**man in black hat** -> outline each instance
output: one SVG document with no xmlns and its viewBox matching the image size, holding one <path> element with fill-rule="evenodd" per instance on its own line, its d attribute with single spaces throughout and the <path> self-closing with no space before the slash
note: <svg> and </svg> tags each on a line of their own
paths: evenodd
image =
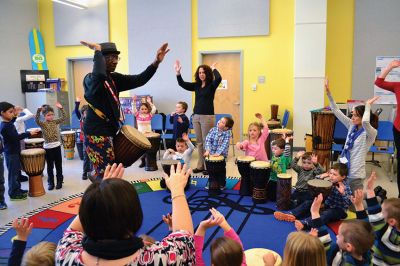
<svg viewBox="0 0 400 266">
<path fill-rule="evenodd" d="M 113 163 L 115 157 L 112 143 L 112 139 L 116 134 L 124 118 L 123 112 L 120 105 L 119 96 L 120 92 L 142 86 L 148 82 L 155 73 L 159 65 L 169 51 L 168 43 L 164 43 L 157 51 L 155 60 L 141 73 L 137 75 L 125 75 L 115 72 L 119 59 L 120 51 L 117 50 L 115 43 L 109 42 L 100 44 L 81 41 L 81 43 L 95 51 L 94 58 L 93 71 L 85 76 L 83 83 L 85 91 L 84 96 L 89 106 L 83 128 L 85 136 L 85 140 L 86 150 L 95 170 L 95 175 L 96 179 L 102 179 L 106 166 Z"/>
</svg>

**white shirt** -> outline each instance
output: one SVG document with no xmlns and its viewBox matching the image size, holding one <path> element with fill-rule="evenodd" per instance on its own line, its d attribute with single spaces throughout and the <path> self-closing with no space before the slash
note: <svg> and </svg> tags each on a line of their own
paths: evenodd
<svg viewBox="0 0 400 266">
<path fill-rule="evenodd" d="M 21 134 L 21 133 L 25 133 L 26 129 L 25 125 L 25 121 L 29 120 L 29 119 L 34 117 L 34 114 L 30 112 L 26 107 L 23 111 L 25 114 L 24 116 L 20 116 L 16 118 L 16 120 L 14 124 L 18 133 Z"/>
<path fill-rule="evenodd" d="M 166 150 L 163 156 L 163 159 L 166 159 L 179 160 L 183 159 L 184 162 L 189 168 L 192 155 L 192 153 L 195 147 L 194 146 L 191 142 L 190 140 L 186 142 L 186 143 L 188 147 L 183 153 L 179 153 L 175 151 L 174 155 L 173 153 L 172 155 L 169 150 Z"/>
</svg>

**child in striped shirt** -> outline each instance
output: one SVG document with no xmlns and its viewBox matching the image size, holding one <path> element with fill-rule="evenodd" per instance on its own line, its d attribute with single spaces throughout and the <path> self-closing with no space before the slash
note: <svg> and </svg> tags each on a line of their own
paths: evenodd
<svg viewBox="0 0 400 266">
<path fill-rule="evenodd" d="M 373 265 L 400 265 L 400 198 L 395 198 L 387 199 L 380 205 L 375 195 L 374 188 L 374 184 L 376 180 L 376 173 L 373 171 L 367 182 L 365 191 L 367 195 L 366 203 L 367 201 L 368 219 L 372 226 L 375 233 L 375 242 L 373 248 L 373 256 L 372 261 Z M 352 200 L 357 212 L 357 218 L 360 218 L 359 215 L 366 211 L 362 202 L 363 196 L 362 190 L 357 190 L 355 194 L 359 196 Z"/>
<path fill-rule="evenodd" d="M 308 181 L 316 178 L 316 176 L 321 174 L 324 172 L 324 168 L 318 163 L 318 157 L 310 152 L 299 151 L 291 163 L 291 167 L 298 175 L 297 180 L 294 191 L 292 193 L 291 197 L 295 204 L 300 203 L 306 200 L 312 200 L 312 196 L 308 189 Z M 301 157 L 301 166 L 297 165 Z"/>
</svg>

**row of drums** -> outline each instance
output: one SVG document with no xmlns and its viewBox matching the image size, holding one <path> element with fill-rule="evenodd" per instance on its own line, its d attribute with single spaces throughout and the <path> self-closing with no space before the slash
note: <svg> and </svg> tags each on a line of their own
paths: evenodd
<svg viewBox="0 0 400 266">
<path fill-rule="evenodd" d="M 236 161 L 239 172 L 241 176 L 241 182 L 239 194 L 245 196 L 252 196 L 252 199 L 255 204 L 263 203 L 267 203 L 267 188 L 271 171 L 270 163 L 266 161 L 256 161 L 254 157 L 250 156 L 239 156 Z M 292 177 L 289 173 L 278 174 L 276 197 L 276 205 L 279 210 L 287 210 L 291 208 Z M 321 193 L 322 193 L 325 199 L 330 193 L 332 188 L 332 184 L 330 181 L 317 179 L 308 181 L 308 186 L 311 194 L 314 197 Z"/>
</svg>

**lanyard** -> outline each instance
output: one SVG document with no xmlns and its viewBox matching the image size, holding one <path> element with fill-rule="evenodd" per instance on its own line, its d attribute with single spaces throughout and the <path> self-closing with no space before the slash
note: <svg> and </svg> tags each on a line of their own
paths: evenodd
<svg viewBox="0 0 400 266">
<path fill-rule="evenodd" d="M 118 107 L 120 114 L 120 121 L 123 123 L 125 120 L 125 116 L 123 112 L 119 101 L 116 95 L 107 80 L 105 81 L 105 85 L 108 89 L 112 95 Z M 116 87 L 114 82 L 112 78 L 110 77 L 111 80 L 114 88 Z"/>
</svg>

